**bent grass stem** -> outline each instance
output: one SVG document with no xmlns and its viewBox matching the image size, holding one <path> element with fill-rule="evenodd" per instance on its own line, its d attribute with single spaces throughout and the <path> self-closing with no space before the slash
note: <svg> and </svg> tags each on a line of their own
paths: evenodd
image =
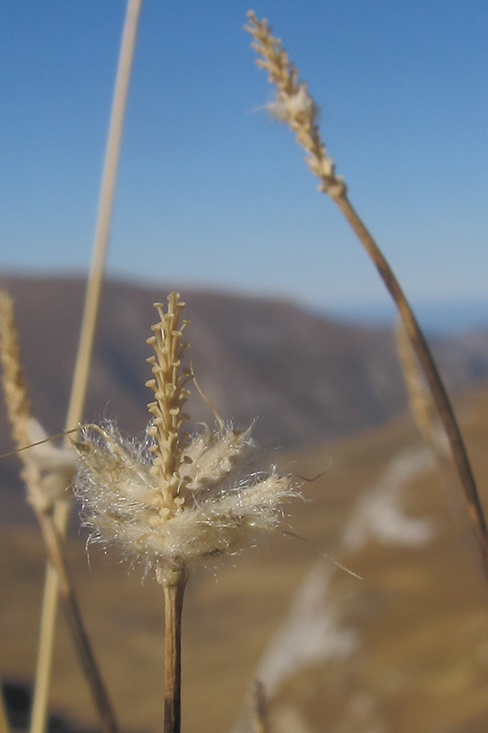
<svg viewBox="0 0 488 733">
<path fill-rule="evenodd" d="M 472 527 L 477 541 L 484 574 L 488 581 L 488 532 L 484 514 L 466 449 L 450 400 L 426 339 L 407 299 L 391 267 L 370 233 L 354 209 L 344 191 L 339 196 L 330 196 L 340 209 L 376 267 L 397 308 L 402 321 L 423 371 L 449 442 L 453 460 L 465 498 Z"/>
<path fill-rule="evenodd" d="M 267 70 L 269 81 L 276 85 L 276 100 L 267 105 L 269 112 L 290 127 L 294 131 L 297 141 L 306 152 L 306 162 L 309 168 L 320 180 L 319 190 L 329 195 L 339 208 L 372 260 L 393 299 L 423 371 L 439 416 L 447 435 L 453 460 L 467 505 L 468 513 L 481 557 L 483 571 L 488 581 L 488 532 L 481 503 L 467 453 L 451 403 L 427 342 L 396 277 L 388 262 L 348 199 L 346 185 L 342 176 L 336 174 L 334 161 L 328 153 L 320 134 L 318 123 L 318 107 L 310 94 L 306 82 L 298 80 L 298 70 L 290 60 L 279 39 L 273 37 L 267 20 L 257 20 L 253 11 L 249 11 L 246 29 L 253 37 L 252 46 L 258 54 L 257 65 Z"/>
</svg>

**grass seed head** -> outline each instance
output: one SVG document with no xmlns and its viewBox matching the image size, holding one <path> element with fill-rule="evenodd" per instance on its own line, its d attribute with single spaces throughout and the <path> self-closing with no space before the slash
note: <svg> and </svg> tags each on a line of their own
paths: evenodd
<svg viewBox="0 0 488 733">
<path fill-rule="evenodd" d="M 162 582 L 171 574 L 190 565 L 239 548 L 246 541 L 252 541 L 258 532 L 275 529 L 281 520 L 283 502 L 295 494 L 290 476 L 281 476 L 274 470 L 242 477 L 242 465 L 254 448 L 249 429 L 241 432 L 222 422 L 214 432 L 208 426 L 190 436 L 182 429 L 188 417 L 181 409 L 188 396 L 187 384 L 191 377 L 191 370 L 183 367 L 182 360 L 186 344 L 181 343 L 181 333 L 187 322 L 179 320 L 183 305 L 175 292 L 168 297 L 168 309 L 164 313 L 161 304 L 155 304 L 160 318 L 149 341 L 156 353 L 149 359 L 154 376 L 147 384 L 154 392 L 155 400 L 148 405 L 153 418 L 147 429 L 145 439 L 140 443 L 122 438 L 113 425 L 85 427 L 81 441 L 75 446 L 81 461 L 76 490 L 83 501 L 86 522 L 92 529 L 91 540 L 118 545 L 126 557 L 141 563 Z"/>
<path fill-rule="evenodd" d="M 0 291 L 0 357 L 2 364 L 2 382 L 9 420 L 11 424 L 13 441 L 18 450 L 30 446 L 28 450 L 22 450 L 19 455 L 23 465 L 21 475 L 27 487 L 27 498 L 36 512 L 50 513 L 56 501 L 67 498 L 67 491 L 76 472 L 76 456 L 74 451 L 56 447 L 48 441 L 39 446 L 31 444 L 47 440 L 48 436 L 40 424 L 32 415 L 23 372 L 12 300 L 5 291 Z"/>
<path fill-rule="evenodd" d="M 306 161 L 310 169 L 320 180 L 319 190 L 323 191 L 334 197 L 343 196 L 347 189 L 341 176 L 336 175 L 333 159 L 327 155 L 326 148 L 321 138 L 318 123 L 319 110 L 304 81 L 298 81 L 298 71 L 289 58 L 279 39 L 272 36 L 272 30 L 266 19 L 258 20 L 253 11 L 248 11 L 248 24 L 244 27 L 253 37 L 252 47 L 260 55 L 256 62 L 259 67 L 267 70 L 269 81 L 276 86 L 276 99 L 266 106 L 273 117 L 287 124 L 294 131 L 297 141 L 306 151 Z"/>
</svg>

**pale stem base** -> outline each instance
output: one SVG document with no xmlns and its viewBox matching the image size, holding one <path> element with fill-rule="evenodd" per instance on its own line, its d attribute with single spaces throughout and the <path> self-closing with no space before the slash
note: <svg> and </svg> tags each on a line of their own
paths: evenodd
<svg viewBox="0 0 488 733">
<path fill-rule="evenodd" d="M 181 636 L 183 601 L 187 578 L 187 573 L 183 570 L 178 573 L 171 580 L 163 581 L 165 605 L 165 693 L 164 716 L 164 733 L 180 733 L 181 723 Z"/>
</svg>

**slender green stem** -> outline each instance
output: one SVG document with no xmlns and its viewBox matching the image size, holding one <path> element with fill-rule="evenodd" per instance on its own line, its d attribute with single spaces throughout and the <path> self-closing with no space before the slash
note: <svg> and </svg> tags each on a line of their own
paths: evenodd
<svg viewBox="0 0 488 733">
<path fill-rule="evenodd" d="M 441 420 L 448 438 L 453 459 L 464 494 L 472 527 L 477 541 L 485 576 L 488 580 L 488 531 L 475 480 L 461 433 L 449 398 L 425 337 L 393 271 L 375 241 L 349 201 L 345 192 L 338 196 L 331 196 L 344 215 L 363 246 L 373 261 L 396 305 L 403 323 L 424 373 Z"/>
<path fill-rule="evenodd" d="M 181 571 L 172 579 L 163 583 L 165 603 L 165 693 L 164 716 L 164 733 L 180 733 L 181 723 L 181 634 L 183 601 L 187 578 L 185 571 Z"/>
</svg>

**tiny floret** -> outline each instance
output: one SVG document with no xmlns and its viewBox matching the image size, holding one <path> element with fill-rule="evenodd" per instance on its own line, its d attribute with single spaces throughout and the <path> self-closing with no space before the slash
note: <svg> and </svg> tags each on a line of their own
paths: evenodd
<svg viewBox="0 0 488 733">
<path fill-rule="evenodd" d="M 145 384 L 153 390 L 155 399 L 147 406 L 153 418 L 141 443 L 125 440 L 111 423 L 104 426 L 86 425 L 79 442 L 75 444 L 81 465 L 76 483 L 76 492 L 82 498 L 85 521 L 92 529 L 91 539 L 119 546 L 125 556 L 142 564 L 163 582 L 166 575 L 200 560 L 237 549 L 261 531 L 275 529 L 282 518 L 282 503 L 295 494 L 291 477 L 279 475 L 275 470 L 243 476 L 242 466 L 254 448 L 249 429 L 240 432 L 220 421 L 214 432 L 205 426 L 191 436 L 183 429 L 188 417 L 181 409 L 189 393 L 187 385 L 192 378 L 191 369 L 181 366 L 186 345 L 180 341 L 186 322 L 179 319 L 183 306 L 176 292 L 168 296 L 168 310 L 164 312 L 161 304 L 156 304 L 160 320 L 152 329 L 154 335 L 149 340 L 156 354 L 149 359 L 154 377 Z"/>
</svg>

